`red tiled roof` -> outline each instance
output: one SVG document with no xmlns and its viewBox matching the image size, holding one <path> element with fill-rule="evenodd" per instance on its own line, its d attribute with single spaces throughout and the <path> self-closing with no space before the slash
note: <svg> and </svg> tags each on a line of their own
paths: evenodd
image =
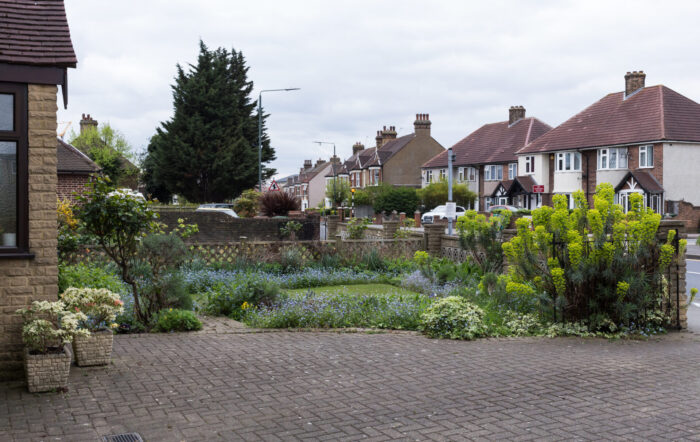
<svg viewBox="0 0 700 442">
<path fill-rule="evenodd" d="M 78 149 L 58 138 L 57 151 L 57 172 L 59 173 L 88 174 L 98 172 L 101 168 L 85 154 Z"/>
<path fill-rule="evenodd" d="M 533 116 L 519 120 L 510 126 L 507 121 L 484 125 L 457 143 L 452 148 L 456 157 L 455 166 L 459 166 L 509 162 L 517 160 L 516 152 L 530 142 L 536 139 L 549 131 L 551 127 Z M 443 151 L 424 164 L 422 168 L 447 167 L 447 151 Z"/>
<path fill-rule="evenodd" d="M 609 94 L 522 149 L 519 153 L 530 153 L 631 144 L 652 141 L 700 141 L 700 104 L 662 85 L 646 87 L 624 99 L 624 92 Z"/>
<path fill-rule="evenodd" d="M 63 0 L 0 0 L 0 63 L 63 67 L 76 67 L 77 60 L 72 44 L 64 6 Z"/>
<path fill-rule="evenodd" d="M 655 177 L 646 171 L 640 170 L 634 170 L 627 173 L 625 176 L 615 188 L 616 192 L 622 189 L 630 178 L 634 178 L 646 193 L 662 193 L 664 189 Z"/>
<path fill-rule="evenodd" d="M 517 176 L 515 179 L 526 192 L 532 193 L 533 191 L 533 186 L 537 185 L 537 184 L 534 179 L 531 175 L 524 175 L 522 176 Z"/>
</svg>

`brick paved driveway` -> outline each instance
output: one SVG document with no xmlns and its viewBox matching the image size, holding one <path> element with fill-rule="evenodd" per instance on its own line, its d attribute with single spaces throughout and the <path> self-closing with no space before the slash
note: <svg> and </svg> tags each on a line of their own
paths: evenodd
<svg viewBox="0 0 700 442">
<path fill-rule="evenodd" d="M 0 440 L 96 440 L 99 436 L 136 430 L 147 440 L 345 440 L 542 439 L 700 439 L 700 339 L 689 333 L 671 335 L 654 342 L 610 342 L 602 340 L 548 339 L 481 340 L 474 342 L 437 341 L 410 334 L 380 334 L 284 333 L 188 334 L 120 336 L 115 339 L 115 363 L 108 369 L 72 367 L 70 391 L 66 394 L 31 395 L 18 384 L 0 384 Z"/>
</svg>

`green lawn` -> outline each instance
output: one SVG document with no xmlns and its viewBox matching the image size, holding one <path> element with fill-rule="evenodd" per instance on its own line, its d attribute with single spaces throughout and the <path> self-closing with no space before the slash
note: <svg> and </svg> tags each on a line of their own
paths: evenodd
<svg viewBox="0 0 700 442">
<path fill-rule="evenodd" d="M 389 294 L 396 295 L 418 295 L 419 293 L 402 288 L 387 284 L 360 284 L 356 285 L 347 285 L 325 286 L 317 287 L 309 289 L 309 288 L 287 290 L 286 292 L 292 295 L 297 294 L 304 294 L 311 291 L 317 294 L 323 294 L 332 295 L 336 294 L 351 295 L 385 295 Z"/>
</svg>

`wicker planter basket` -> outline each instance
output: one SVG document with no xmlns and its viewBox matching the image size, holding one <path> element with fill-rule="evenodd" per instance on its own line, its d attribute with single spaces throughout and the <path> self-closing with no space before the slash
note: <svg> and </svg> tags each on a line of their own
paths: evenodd
<svg viewBox="0 0 700 442">
<path fill-rule="evenodd" d="M 33 355 L 29 353 L 29 350 L 25 349 L 24 358 L 25 373 L 29 392 L 43 392 L 58 389 L 63 389 L 67 387 L 71 361 L 71 357 L 68 346 L 64 346 L 63 353 L 57 354 L 43 354 Z"/>
<path fill-rule="evenodd" d="M 73 342 L 73 348 L 77 366 L 85 366 L 106 365 L 110 363 L 113 343 L 113 332 L 110 330 L 103 330 L 92 333 L 89 337 L 75 336 Z"/>
</svg>

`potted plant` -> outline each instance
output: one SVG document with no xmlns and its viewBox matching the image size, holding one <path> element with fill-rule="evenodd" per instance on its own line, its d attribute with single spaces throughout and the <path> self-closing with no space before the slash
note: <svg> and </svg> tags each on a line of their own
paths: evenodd
<svg viewBox="0 0 700 442">
<path fill-rule="evenodd" d="M 88 334 L 76 334 L 72 344 L 77 366 L 106 365 L 110 363 L 113 344 L 113 329 L 119 326 L 114 322 L 117 315 L 123 311 L 123 303 L 120 299 L 118 294 L 106 289 L 78 288 L 69 288 L 61 296 L 62 301 L 66 304 L 69 310 L 84 313 L 84 317 L 79 323 L 79 329 L 88 331 Z"/>
<path fill-rule="evenodd" d="M 67 345 L 71 342 L 74 336 L 80 336 L 90 333 L 86 330 L 79 330 L 78 323 L 86 318 L 82 312 L 70 312 L 66 310 L 66 305 L 61 301 L 52 302 L 46 301 L 34 301 L 31 306 L 16 311 L 25 319 L 22 334 L 25 346 L 24 361 L 25 371 L 29 392 L 40 392 L 66 388 L 69 374 L 71 358 Z"/>
</svg>

